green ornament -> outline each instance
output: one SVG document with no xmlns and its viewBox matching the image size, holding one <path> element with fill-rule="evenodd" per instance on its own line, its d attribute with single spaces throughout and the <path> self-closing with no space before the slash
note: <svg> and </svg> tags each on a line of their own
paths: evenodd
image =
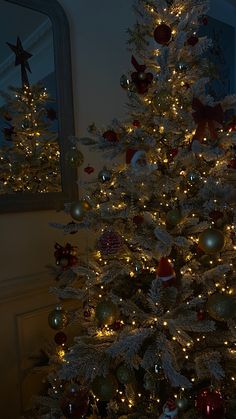
<svg viewBox="0 0 236 419">
<path fill-rule="evenodd" d="M 59 330 L 60 330 L 66 327 L 68 323 L 68 319 L 67 314 L 65 310 L 63 310 L 61 306 L 56 306 L 56 307 L 53 311 L 49 313 L 48 317 L 48 321 L 49 325 L 52 329 Z"/>
<path fill-rule="evenodd" d="M 182 219 L 182 217 L 181 213 L 179 209 L 173 209 L 169 211 L 168 211 L 166 215 L 166 223 L 171 226 L 173 226 L 173 227 L 178 225 Z"/>
<path fill-rule="evenodd" d="M 66 154 L 66 161 L 68 165 L 72 168 L 74 168 L 78 167 L 82 165 L 84 161 L 84 157 L 82 153 L 76 148 L 78 147 L 73 146 Z"/>
<path fill-rule="evenodd" d="M 223 249 L 225 240 L 224 235 L 220 230 L 214 229 L 207 229 L 201 233 L 199 237 L 199 246 L 201 250 L 202 250 L 207 254 L 212 254 L 220 252 Z"/>
<path fill-rule="evenodd" d="M 110 300 L 101 300 L 97 305 L 95 315 L 100 324 L 106 325 L 110 325 L 114 323 L 117 319 L 118 315 L 118 310 L 116 305 Z"/>
<path fill-rule="evenodd" d="M 127 384 L 131 382 L 133 378 L 133 374 L 131 369 L 126 366 L 122 364 L 117 368 L 116 372 L 116 376 L 118 380 L 121 384 Z"/>
<path fill-rule="evenodd" d="M 98 178 L 100 182 L 104 183 L 110 181 L 112 177 L 112 172 L 104 166 L 104 167 L 98 174 Z"/>
<path fill-rule="evenodd" d="M 117 387 L 117 383 L 114 376 L 110 374 L 105 377 L 101 376 L 96 377 L 92 384 L 92 390 L 96 397 L 100 399 L 101 401 L 105 401 L 107 402 L 111 400 L 115 395 Z"/>
<path fill-rule="evenodd" d="M 87 210 L 88 209 L 86 204 L 85 201 L 79 201 L 71 204 L 70 210 L 70 214 L 73 219 L 77 221 L 81 221 L 83 219 L 84 215 Z"/>
<path fill-rule="evenodd" d="M 232 318 L 236 315 L 236 299 L 232 295 L 226 294 L 215 293 L 209 297 L 206 307 L 207 311 L 212 318 L 219 321 L 226 321 Z"/>
</svg>

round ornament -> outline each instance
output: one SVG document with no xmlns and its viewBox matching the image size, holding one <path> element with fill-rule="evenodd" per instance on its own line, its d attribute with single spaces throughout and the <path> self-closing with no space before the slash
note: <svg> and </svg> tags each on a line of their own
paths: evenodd
<svg viewBox="0 0 236 419">
<path fill-rule="evenodd" d="M 170 27 L 166 24 L 162 23 L 155 28 L 154 33 L 154 38 L 157 43 L 163 45 L 167 45 L 170 41 L 172 36 L 172 32 Z"/>
<path fill-rule="evenodd" d="M 207 311 L 212 318 L 219 321 L 226 321 L 232 318 L 236 315 L 236 301 L 235 299 L 232 295 L 226 294 L 215 293 L 209 297 L 207 303 Z"/>
<path fill-rule="evenodd" d="M 82 153 L 74 145 L 66 154 L 66 161 L 68 165 L 72 168 L 74 168 L 78 167 L 82 165 L 84 161 L 84 157 Z"/>
<path fill-rule="evenodd" d="M 117 320 L 118 314 L 118 309 L 116 305 L 110 300 L 105 299 L 100 301 L 97 305 L 95 313 L 95 316 L 99 323 L 103 325 L 111 325 Z"/>
<path fill-rule="evenodd" d="M 56 344 L 61 345 L 65 344 L 67 340 L 67 337 L 65 333 L 61 331 L 60 331 L 56 333 L 54 337 L 54 340 Z"/>
<path fill-rule="evenodd" d="M 131 382 L 133 378 L 133 374 L 131 370 L 131 369 L 126 366 L 122 364 L 116 369 L 116 376 L 118 380 L 121 384 L 127 384 Z"/>
<path fill-rule="evenodd" d="M 219 230 L 215 229 L 207 229 L 201 233 L 199 237 L 199 246 L 202 251 L 203 251 L 207 254 L 212 254 L 220 252 L 223 249 L 225 240 L 223 233 Z"/>
<path fill-rule="evenodd" d="M 167 225 L 172 226 L 174 226 L 173 227 L 178 225 L 182 219 L 182 217 L 181 213 L 179 209 L 173 209 L 169 211 L 168 211 L 166 215 L 166 221 Z"/>
<path fill-rule="evenodd" d="M 112 171 L 111 171 L 104 166 L 104 167 L 98 174 L 98 178 L 100 182 L 105 183 L 110 181 L 112 177 Z"/>
<path fill-rule="evenodd" d="M 212 390 L 207 388 L 200 391 L 196 398 L 195 405 L 195 406 L 200 415 L 201 414 L 204 419 L 223 419 L 224 417 L 224 402 L 223 398 L 221 394 L 218 390 Z"/>
<path fill-rule="evenodd" d="M 68 319 L 67 314 L 65 310 L 63 310 L 61 306 L 56 306 L 56 307 L 53 311 L 49 313 L 48 317 L 48 321 L 49 325 L 52 329 L 58 330 L 62 329 L 66 327 L 68 323 Z"/>
<path fill-rule="evenodd" d="M 63 413 L 68 419 L 77 419 L 82 418 L 87 414 L 89 405 L 89 399 L 87 390 L 81 388 L 80 389 L 78 385 L 74 384 L 73 383 L 70 387 L 66 389 L 64 394 L 61 400 L 60 406 Z"/>
<path fill-rule="evenodd" d="M 185 62 L 181 61 L 177 63 L 176 67 L 175 67 L 177 71 L 184 72 L 188 69 L 188 66 Z"/>
<path fill-rule="evenodd" d="M 88 207 L 86 201 L 79 201 L 71 204 L 70 210 L 70 214 L 73 219 L 77 221 L 81 221 L 82 220 L 85 213 L 88 209 Z"/>
<path fill-rule="evenodd" d="M 201 179 L 201 176 L 199 172 L 195 171 L 189 171 L 186 176 L 187 180 L 191 185 L 195 185 L 199 183 Z"/>
<path fill-rule="evenodd" d="M 115 395 L 117 387 L 117 383 L 114 377 L 110 374 L 105 377 L 101 376 L 96 377 L 92 384 L 92 390 L 96 397 L 103 401 L 109 402 Z"/>
<path fill-rule="evenodd" d="M 199 39 L 197 36 L 193 35 L 189 38 L 188 37 L 187 43 L 188 45 L 193 46 L 194 46 L 198 43 Z"/>
<path fill-rule="evenodd" d="M 127 90 L 128 89 L 130 85 L 130 81 L 125 74 L 123 74 L 120 79 L 120 85 L 123 89 Z"/>
<path fill-rule="evenodd" d="M 189 404 L 189 400 L 185 397 L 179 397 L 174 401 L 176 401 L 176 405 L 179 411 L 185 412 L 184 411 L 188 409 L 190 402 Z"/>
<path fill-rule="evenodd" d="M 102 254 L 106 256 L 113 255 L 117 253 L 121 250 L 123 243 L 123 238 L 117 233 L 111 230 L 107 230 L 103 232 L 98 241 L 98 249 Z"/>
<path fill-rule="evenodd" d="M 112 130 L 107 130 L 107 131 L 103 133 L 103 138 L 107 140 L 108 142 L 115 143 L 119 141 L 119 140 L 118 136 L 116 132 Z"/>
</svg>

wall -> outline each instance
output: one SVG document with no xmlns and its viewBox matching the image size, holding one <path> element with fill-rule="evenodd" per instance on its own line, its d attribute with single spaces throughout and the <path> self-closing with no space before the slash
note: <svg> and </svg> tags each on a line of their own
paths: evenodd
<svg viewBox="0 0 236 419">
<path fill-rule="evenodd" d="M 29 330 L 45 330 L 45 336 L 49 333 L 49 329 L 45 323 L 46 313 L 55 300 L 47 294 L 47 288 L 50 281 L 45 266 L 53 262 L 53 245 L 55 241 L 62 242 L 66 240 L 60 231 L 54 230 L 48 227 L 48 221 L 67 221 L 67 217 L 62 214 L 49 211 L 31 213 L 0 215 L 1 246 L 1 267 L 0 290 L 1 299 L 0 310 L 0 331 L 3 341 L 1 355 L 1 372 L 2 378 L 0 386 L 1 402 L 1 416 L 5 419 L 16 419 L 20 408 L 19 385 L 21 366 L 20 353 L 29 354 L 32 347 L 25 344 L 24 335 L 28 336 L 26 341 L 30 340 Z M 87 126 L 94 121 L 100 126 L 108 124 L 111 119 L 115 117 L 122 118 L 125 114 L 124 104 L 127 98 L 119 85 L 120 76 L 130 68 L 130 53 L 126 51 L 126 30 L 134 20 L 131 8 L 132 0 L 92 0 L 59 0 L 66 12 L 70 23 L 71 31 L 73 78 L 76 127 L 78 136 L 85 135 Z M 212 15 L 235 25 L 235 9 L 225 1 L 223 6 L 223 0 L 212 0 Z M 101 162 L 96 155 L 89 154 L 86 150 L 86 162 L 99 166 Z M 70 241 L 80 241 L 80 236 L 70 236 Z M 34 343 L 38 348 L 40 340 L 34 335 Z M 33 320 L 35 327 L 31 327 Z"/>
</svg>

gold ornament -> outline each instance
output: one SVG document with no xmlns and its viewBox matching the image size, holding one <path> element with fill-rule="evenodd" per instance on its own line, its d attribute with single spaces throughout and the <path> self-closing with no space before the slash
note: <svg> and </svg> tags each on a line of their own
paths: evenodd
<svg viewBox="0 0 236 419">
<path fill-rule="evenodd" d="M 170 108 L 172 104 L 172 98 L 170 94 L 164 89 L 156 93 L 156 94 L 153 98 L 153 105 L 156 111 L 159 112 L 166 112 L 171 109 Z"/>
<path fill-rule="evenodd" d="M 236 302 L 235 297 L 231 296 L 233 295 L 216 293 L 209 297 L 206 308 L 210 316 L 214 319 L 220 321 L 226 321 L 232 318 L 236 315 Z"/>
<path fill-rule="evenodd" d="M 116 305 L 110 300 L 101 300 L 97 305 L 95 315 L 100 324 L 110 325 L 114 323 L 117 319 L 118 315 L 118 310 Z"/>
<path fill-rule="evenodd" d="M 78 147 L 73 146 L 66 154 L 66 161 L 68 165 L 72 168 L 76 168 L 82 165 L 84 161 L 84 157 L 82 153 L 76 148 Z"/>
<path fill-rule="evenodd" d="M 201 233 L 199 237 L 199 245 L 200 249 L 204 251 L 207 254 L 212 254 L 220 252 L 223 249 L 225 240 L 223 233 L 219 230 L 215 229 L 207 229 Z"/>
<path fill-rule="evenodd" d="M 65 328 L 68 323 L 68 319 L 67 314 L 65 310 L 63 310 L 61 306 L 56 306 L 56 307 L 53 311 L 49 313 L 48 317 L 48 321 L 49 325 L 52 329 L 59 330 Z"/>
</svg>

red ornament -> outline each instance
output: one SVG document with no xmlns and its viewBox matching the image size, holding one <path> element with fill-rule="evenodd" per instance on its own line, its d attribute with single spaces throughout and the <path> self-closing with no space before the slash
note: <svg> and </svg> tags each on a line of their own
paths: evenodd
<svg viewBox="0 0 236 419">
<path fill-rule="evenodd" d="M 171 150 L 169 156 L 169 162 L 172 162 L 173 161 L 175 156 L 177 155 L 179 150 L 177 149 L 179 148 L 174 148 L 172 149 Z"/>
<path fill-rule="evenodd" d="M 117 253 L 122 248 L 123 242 L 123 238 L 117 233 L 113 231 L 109 230 L 106 230 L 100 237 L 98 241 L 98 248 L 104 256 L 105 255 L 112 255 Z"/>
<path fill-rule="evenodd" d="M 176 277 L 175 272 L 172 265 L 168 260 L 168 258 L 164 257 L 162 257 L 159 262 L 156 272 L 157 274 L 157 278 L 162 281 L 162 286 L 165 288 L 174 286 L 175 288 L 176 286 Z"/>
<path fill-rule="evenodd" d="M 138 120 L 134 120 L 132 124 L 133 124 L 134 127 L 139 128 L 141 125 L 139 121 Z"/>
<path fill-rule="evenodd" d="M 63 271 L 71 267 L 76 265 L 78 261 L 76 254 L 77 252 L 76 247 L 71 245 L 68 242 L 64 247 L 57 243 L 56 243 L 54 247 L 55 251 L 54 252 L 54 256 L 56 260 L 56 264 L 62 267 Z"/>
<path fill-rule="evenodd" d="M 133 223 L 137 225 L 135 226 L 140 226 L 142 223 L 143 225 L 144 219 L 145 218 L 141 215 L 137 215 L 133 217 Z"/>
<path fill-rule="evenodd" d="M 170 27 L 168 25 L 164 24 L 161 24 L 157 26 L 154 32 L 154 38 L 157 43 L 163 45 L 167 45 L 170 41 L 172 36 L 172 32 Z"/>
<path fill-rule="evenodd" d="M 198 37 L 193 35 L 192 37 L 191 35 L 190 39 L 189 37 L 187 41 L 188 45 L 193 46 L 194 46 L 198 43 L 199 39 Z"/>
<path fill-rule="evenodd" d="M 206 314 L 205 310 L 201 309 L 200 308 L 197 312 L 197 320 L 201 321 L 205 320 L 206 316 Z"/>
<path fill-rule="evenodd" d="M 119 141 L 119 139 L 117 133 L 112 130 L 108 130 L 103 134 L 103 138 L 112 143 L 115 143 Z"/>
<path fill-rule="evenodd" d="M 121 329 L 123 325 L 121 322 L 122 321 L 117 320 L 117 322 L 116 320 L 112 326 L 113 330 L 117 331 Z"/>
<path fill-rule="evenodd" d="M 92 167 L 88 165 L 85 169 L 84 167 L 84 172 L 90 175 L 91 174 L 93 173 L 95 169 Z"/>
<path fill-rule="evenodd" d="M 65 333 L 61 331 L 59 333 L 58 331 L 54 337 L 54 340 L 56 344 L 61 345 L 66 343 L 67 339 L 67 337 Z"/>
<path fill-rule="evenodd" d="M 85 390 L 80 388 L 75 384 L 70 386 L 70 389 L 67 389 L 64 394 L 60 404 L 61 409 L 66 418 L 71 419 L 78 419 L 83 417 L 87 414 L 89 405 L 89 401 L 88 392 Z"/>
<path fill-rule="evenodd" d="M 236 158 L 234 158 L 230 160 L 227 166 L 228 168 L 233 169 L 235 170 L 236 168 Z"/>
<path fill-rule="evenodd" d="M 223 398 L 221 394 L 218 390 L 212 390 L 208 388 L 201 390 L 199 394 L 197 396 L 195 404 L 196 408 L 200 414 L 201 414 L 204 419 L 223 419 L 225 410 L 224 407 L 224 402 Z"/>
<path fill-rule="evenodd" d="M 219 210 L 216 210 L 212 211 L 209 213 L 210 219 L 211 217 L 214 222 L 218 221 L 218 220 L 223 218 L 224 214 L 220 211 Z"/>
</svg>

